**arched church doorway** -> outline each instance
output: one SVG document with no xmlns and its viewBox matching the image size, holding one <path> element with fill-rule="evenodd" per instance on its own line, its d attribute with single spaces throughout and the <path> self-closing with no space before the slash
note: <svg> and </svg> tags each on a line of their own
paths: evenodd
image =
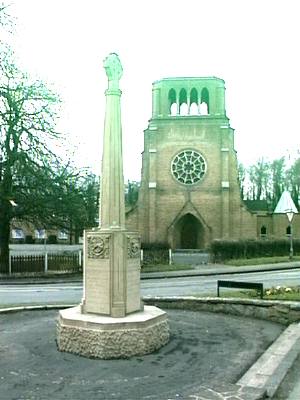
<svg viewBox="0 0 300 400">
<path fill-rule="evenodd" d="M 202 225 L 198 219 L 193 215 L 188 213 L 179 219 L 175 227 L 175 232 L 176 237 L 175 244 L 176 248 L 187 249 L 200 249 L 204 248 L 204 230 Z"/>
</svg>

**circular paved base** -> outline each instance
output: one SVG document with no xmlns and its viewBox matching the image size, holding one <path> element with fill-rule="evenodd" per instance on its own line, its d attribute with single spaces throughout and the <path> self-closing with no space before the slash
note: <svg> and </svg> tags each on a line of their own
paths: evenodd
<svg viewBox="0 0 300 400">
<path fill-rule="evenodd" d="M 228 389 L 230 383 L 235 383 L 269 345 L 274 341 L 284 328 L 279 324 L 258 320 L 227 315 L 179 310 L 168 310 L 171 337 L 169 342 L 159 350 L 147 355 L 118 360 L 89 359 L 57 350 L 56 341 L 56 325 L 58 310 L 51 311 L 28 311 L 0 315 L 0 373 L 1 399 L 29 399 L 33 400 L 50 399 L 60 400 L 65 399 L 85 400 L 89 399 L 106 400 L 146 400 L 187 399 L 190 392 L 201 385 L 214 387 L 221 384 Z"/>
<path fill-rule="evenodd" d="M 145 306 L 143 310 L 126 316 L 122 318 L 115 318 L 93 314 L 82 314 L 79 306 L 59 311 L 59 319 L 57 329 L 57 342 L 59 350 L 68 352 L 91 358 L 109 359 L 116 358 L 128 358 L 134 356 L 147 354 L 157 350 L 166 344 L 169 340 L 169 326 L 166 313 L 158 308 L 153 306 Z"/>
</svg>

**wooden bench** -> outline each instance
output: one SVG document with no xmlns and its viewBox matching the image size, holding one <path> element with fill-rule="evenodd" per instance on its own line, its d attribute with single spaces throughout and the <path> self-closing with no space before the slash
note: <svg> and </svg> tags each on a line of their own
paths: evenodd
<svg viewBox="0 0 300 400">
<path fill-rule="evenodd" d="M 230 281 L 218 280 L 217 283 L 217 295 L 219 298 L 219 288 L 221 287 L 232 288 L 249 289 L 253 289 L 259 291 L 261 299 L 263 298 L 263 284 L 261 283 L 246 282 L 236 281 Z"/>
</svg>

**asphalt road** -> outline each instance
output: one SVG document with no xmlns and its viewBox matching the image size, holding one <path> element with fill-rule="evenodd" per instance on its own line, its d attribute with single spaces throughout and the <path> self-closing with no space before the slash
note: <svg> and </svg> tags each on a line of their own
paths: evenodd
<svg viewBox="0 0 300 400">
<path fill-rule="evenodd" d="M 250 273 L 187 277 L 144 280 L 141 283 L 141 290 L 142 296 L 170 296 L 181 295 L 183 296 L 205 294 L 216 295 L 216 283 L 218 279 L 247 281 L 252 282 L 259 282 L 263 283 L 265 288 L 280 285 L 292 286 L 300 284 L 300 270 L 283 270 L 281 271 L 274 271 Z M 82 294 L 82 284 L 78 283 L 43 284 L 41 285 L 36 284 L 14 285 L 9 284 L 0 286 L 0 306 L 14 305 L 39 304 L 76 304 L 81 300 Z"/>
</svg>

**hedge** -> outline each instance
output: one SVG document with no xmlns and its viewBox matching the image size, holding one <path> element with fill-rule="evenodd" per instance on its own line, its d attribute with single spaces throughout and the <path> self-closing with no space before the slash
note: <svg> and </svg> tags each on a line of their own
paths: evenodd
<svg viewBox="0 0 300 400">
<path fill-rule="evenodd" d="M 289 255 L 290 246 L 290 242 L 288 239 L 260 240 L 223 240 L 220 239 L 212 241 L 210 249 L 211 256 L 215 263 L 232 259 L 265 257 L 280 256 L 284 256 Z M 300 239 L 293 239 L 293 245 L 294 253 L 295 255 L 300 254 Z"/>
<path fill-rule="evenodd" d="M 154 243 L 148 244 L 142 244 L 143 254 L 143 259 L 142 266 L 160 264 L 168 264 L 169 260 L 169 247 L 167 243 Z"/>
</svg>

